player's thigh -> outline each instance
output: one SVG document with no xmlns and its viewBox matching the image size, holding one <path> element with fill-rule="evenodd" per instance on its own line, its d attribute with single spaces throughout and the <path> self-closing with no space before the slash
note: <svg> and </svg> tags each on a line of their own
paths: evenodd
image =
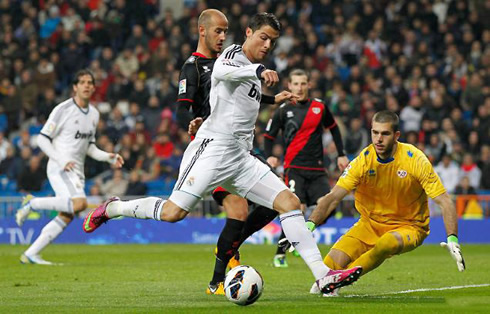
<svg viewBox="0 0 490 314">
<path fill-rule="evenodd" d="M 53 167 L 48 167 L 47 174 L 49 182 L 55 193 L 57 197 L 78 198 L 87 198 L 84 190 L 84 177 L 74 171 L 65 171 L 61 169 Z"/>
<path fill-rule="evenodd" d="M 369 223 L 362 220 L 359 220 L 336 242 L 332 248 L 333 249 L 341 251 L 348 255 L 351 259 L 352 262 L 369 250 L 374 247 L 375 244 L 379 237 L 376 235 L 370 226 Z"/>
<path fill-rule="evenodd" d="M 307 206 L 311 206 L 317 204 L 318 199 L 324 196 L 330 192 L 330 188 L 328 180 L 326 173 L 322 171 L 318 171 L 318 173 L 311 171 L 310 176 L 311 179 L 307 181 L 306 189 L 305 190 L 307 197 L 306 196 L 307 201 L 306 202 Z"/>
<path fill-rule="evenodd" d="M 178 178 L 173 191 L 169 199 L 183 210 L 189 211 L 201 200 L 203 196 L 217 187 L 220 183 L 228 178 L 233 173 L 227 165 L 227 161 L 225 158 L 227 154 L 227 150 L 225 146 L 215 143 L 209 139 L 196 139 L 189 145 L 184 154 L 180 169 Z"/>
<path fill-rule="evenodd" d="M 297 170 L 293 168 L 288 168 L 285 172 L 285 182 L 286 184 L 293 193 L 297 195 L 303 205 L 307 203 L 306 184 L 305 179 L 298 170 Z"/>
<path fill-rule="evenodd" d="M 403 243 L 403 247 L 399 254 L 405 253 L 413 250 L 421 245 L 425 239 L 427 235 L 423 230 L 409 226 L 405 226 L 389 231 L 399 235 Z"/>
</svg>

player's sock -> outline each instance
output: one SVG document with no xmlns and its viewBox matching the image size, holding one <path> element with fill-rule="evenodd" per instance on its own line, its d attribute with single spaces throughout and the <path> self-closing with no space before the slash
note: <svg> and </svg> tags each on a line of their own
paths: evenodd
<svg viewBox="0 0 490 314">
<path fill-rule="evenodd" d="M 339 265 L 327 254 L 324 259 L 324 263 L 331 269 L 336 270 L 340 270 L 344 269 Z"/>
<path fill-rule="evenodd" d="M 386 233 L 380 238 L 378 240 L 373 248 L 362 255 L 356 260 L 351 263 L 348 267 L 359 266 L 363 267 L 362 275 L 364 275 L 370 271 L 374 269 L 383 263 L 389 257 L 398 253 L 400 248 L 398 240 L 391 232 Z"/>
<path fill-rule="evenodd" d="M 323 262 L 321 254 L 311 232 L 306 228 L 303 214 L 300 209 L 292 211 L 280 215 L 280 219 L 283 230 L 287 238 L 299 253 L 312 272 L 316 280 L 323 278 L 328 273 L 329 269 Z"/>
<path fill-rule="evenodd" d="M 73 204 L 71 198 L 65 197 L 34 197 L 30 202 L 31 209 L 38 210 L 52 210 L 60 212 L 68 213 L 72 213 L 74 212 L 73 208 Z"/>
<path fill-rule="evenodd" d="M 241 234 L 245 222 L 239 220 L 227 218 L 226 223 L 222 231 L 218 240 L 217 246 L 217 250 L 215 266 L 213 277 L 210 283 L 212 286 L 220 282 L 224 281 L 226 270 L 227 265 L 230 259 L 234 256 L 236 249 L 238 245 Z"/>
<path fill-rule="evenodd" d="M 160 220 L 161 213 L 163 206 L 166 201 L 160 198 L 154 197 L 147 197 L 138 199 L 126 201 L 114 201 L 109 203 L 106 208 L 106 213 L 109 218 L 111 218 L 122 216 L 143 219 L 149 219 Z"/>
<path fill-rule="evenodd" d="M 28 256 L 33 256 L 39 254 L 44 248 L 61 234 L 67 225 L 58 215 L 46 225 L 42 230 L 39 236 L 25 252 L 24 254 Z"/>
<path fill-rule="evenodd" d="M 257 231 L 261 229 L 272 221 L 277 217 L 278 213 L 273 210 L 263 206 L 257 206 L 248 216 L 243 227 L 242 232 L 240 239 L 239 246 L 250 236 Z"/>
<path fill-rule="evenodd" d="M 277 246 L 276 255 L 285 254 L 284 246 L 280 246 L 279 243 Z M 278 242 L 283 239 L 287 237 L 286 236 L 284 232 L 284 230 L 282 230 L 281 234 L 278 240 Z"/>
</svg>

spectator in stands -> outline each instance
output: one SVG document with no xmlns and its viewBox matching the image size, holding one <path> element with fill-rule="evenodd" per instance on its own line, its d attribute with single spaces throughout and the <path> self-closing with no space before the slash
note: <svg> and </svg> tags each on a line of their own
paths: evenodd
<svg viewBox="0 0 490 314">
<path fill-rule="evenodd" d="M 481 151 L 479 163 L 479 167 L 482 171 L 481 181 L 480 185 L 480 188 L 486 190 L 490 190 L 490 145 L 484 145 L 481 147 Z"/>
<path fill-rule="evenodd" d="M 344 137 L 345 141 L 344 149 L 349 159 L 351 159 L 358 155 L 363 148 L 367 146 L 369 140 L 369 136 L 366 130 L 362 128 L 362 121 L 358 118 L 353 118 L 350 122 L 350 129 Z"/>
<path fill-rule="evenodd" d="M 103 194 L 107 197 L 116 195 L 121 196 L 126 192 L 128 185 L 128 180 L 124 178 L 124 172 L 120 169 L 114 169 L 112 178 L 103 183 L 99 180 L 95 181 L 100 185 L 100 189 Z"/>
<path fill-rule="evenodd" d="M 444 155 L 441 162 L 438 163 L 434 168 L 434 169 L 441 179 L 446 189 L 449 194 L 453 194 L 460 180 L 460 169 L 457 163 L 452 160 L 450 155 Z"/>
<path fill-rule="evenodd" d="M 405 107 L 401 110 L 400 117 L 403 129 L 403 132 L 418 131 L 421 127 L 421 123 L 424 112 L 422 109 L 422 102 L 419 96 L 414 96 L 409 100 L 409 105 Z"/>
<path fill-rule="evenodd" d="M 16 156 L 14 147 L 10 145 L 7 148 L 6 153 L 6 157 L 0 161 L 0 174 L 6 175 L 9 180 L 17 180 L 22 170 L 22 163 L 19 157 Z"/>
<path fill-rule="evenodd" d="M 8 153 L 8 148 L 12 146 L 11 145 L 9 141 L 4 137 L 4 133 L 2 132 L 0 132 L 0 162 L 4 160 L 7 157 Z"/>
<path fill-rule="evenodd" d="M 145 195 L 147 192 L 147 188 L 146 184 L 141 181 L 141 178 L 138 170 L 134 170 L 130 172 L 129 182 L 127 186 L 127 188 L 124 194 L 127 195 L 132 196 L 136 196 Z"/>
<path fill-rule="evenodd" d="M 460 175 L 460 179 L 461 181 L 463 177 L 468 177 L 469 179 L 469 183 L 473 188 L 478 189 L 480 184 L 481 176 L 482 174 L 476 163 L 474 161 L 473 155 L 470 153 L 465 153 L 463 156 L 463 160 L 462 162 Z"/>
<path fill-rule="evenodd" d="M 17 190 L 22 193 L 27 193 L 35 191 L 41 191 L 42 185 L 46 178 L 46 174 L 45 170 L 41 168 L 41 160 L 39 156 L 32 156 L 29 162 L 29 166 L 25 168 L 21 173 L 18 179 Z"/>
<path fill-rule="evenodd" d="M 134 54 L 132 50 L 129 48 L 125 48 L 120 55 L 116 58 L 115 63 L 118 67 L 120 72 L 125 78 L 129 79 L 134 74 L 138 71 L 139 67 L 139 63 L 137 58 Z"/>
<path fill-rule="evenodd" d="M 476 191 L 476 190 L 470 183 L 470 179 L 467 177 L 469 176 L 462 176 L 459 183 L 455 189 L 454 194 L 459 195 L 473 195 L 477 194 Z"/>
</svg>

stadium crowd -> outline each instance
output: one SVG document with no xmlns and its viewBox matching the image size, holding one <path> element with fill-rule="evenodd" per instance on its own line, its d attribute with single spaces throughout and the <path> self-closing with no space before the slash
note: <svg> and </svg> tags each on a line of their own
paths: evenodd
<svg viewBox="0 0 490 314">
<path fill-rule="evenodd" d="M 287 74 L 294 68 L 306 69 L 311 75 L 311 97 L 323 99 L 334 114 L 342 130 L 347 155 L 352 158 L 370 142 L 370 121 L 375 111 L 386 109 L 399 113 L 402 124 L 402 141 L 414 144 L 428 155 L 450 193 L 473 193 L 490 188 L 490 2 L 454 0 L 388 1 L 349 0 L 281 1 L 276 0 L 206 1 L 185 0 L 182 15 L 177 17 L 170 8 L 161 8 L 157 0 L 134 1 L 124 0 L 50 0 L 38 1 L 0 0 L 0 158 L 1 190 L 12 182 L 19 192 L 39 191 L 44 188 L 46 159 L 37 147 L 35 138 L 55 105 L 71 96 L 71 78 L 77 70 L 88 68 L 95 74 L 97 89 L 92 101 L 102 114 L 98 129 L 97 144 L 102 150 L 119 152 L 126 160 L 123 171 L 111 171 L 109 165 L 87 159 L 86 176 L 93 182 L 90 193 L 105 195 L 147 195 L 150 182 L 163 181 L 171 182 L 177 175 L 182 153 L 189 141 L 186 128 L 177 125 L 174 112 L 180 68 L 197 46 L 198 36 L 197 17 L 204 8 L 220 8 L 228 17 L 230 22 L 226 45 L 240 43 L 250 16 L 258 12 L 272 12 L 280 19 L 284 30 L 266 67 L 275 69 L 283 80 L 280 86 L 264 93 L 274 94 L 287 86 Z M 324 135 L 325 159 L 332 181 L 338 177 L 335 161 L 336 151 L 330 133 Z M 257 148 L 263 149 L 263 129 L 276 107 L 262 107 L 256 131 Z M 274 147 L 275 155 L 282 156 L 282 146 Z"/>
</svg>

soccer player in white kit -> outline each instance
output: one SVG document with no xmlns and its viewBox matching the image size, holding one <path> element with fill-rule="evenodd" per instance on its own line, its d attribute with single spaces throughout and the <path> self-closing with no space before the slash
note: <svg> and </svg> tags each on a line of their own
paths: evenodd
<svg viewBox="0 0 490 314">
<path fill-rule="evenodd" d="M 59 236 L 66 226 L 73 220 L 74 214 L 84 210 L 88 206 L 84 189 L 85 184 L 84 163 L 86 154 L 99 161 L 109 162 L 120 168 L 124 162 L 120 155 L 103 151 L 96 147 L 95 142 L 96 129 L 99 119 L 99 111 L 88 102 L 95 90 L 94 78 L 91 72 L 87 70 L 81 70 L 76 74 L 73 84 L 74 97 L 62 102 L 54 108 L 38 136 L 38 144 L 41 149 L 49 158 L 47 166 L 47 175 L 50 183 L 57 196 L 53 197 L 35 197 L 28 195 L 24 198 L 23 205 L 16 213 L 16 222 L 21 227 L 31 210 L 56 210 L 60 214 L 47 224 L 33 243 L 22 255 L 20 259 L 22 263 L 44 264 L 53 264 L 41 258 L 40 252 L 50 243 Z"/>
<path fill-rule="evenodd" d="M 216 61 L 212 74 L 210 98 L 211 113 L 185 151 L 180 168 L 179 177 L 172 193 L 168 200 L 155 197 L 150 197 L 128 201 L 121 201 L 116 197 L 111 198 L 89 213 L 85 219 L 83 227 L 85 232 L 92 232 L 109 219 L 120 216 L 174 222 L 184 219 L 190 210 L 208 193 L 218 186 L 258 204 L 276 210 L 280 215 L 280 220 L 286 236 L 308 265 L 314 276 L 320 290 L 325 293 L 354 282 L 362 272 L 362 268 L 356 267 L 343 271 L 330 270 L 323 262 L 320 252 L 311 233 L 306 227 L 299 200 L 277 176 L 273 174 L 270 168 L 249 153 L 252 148 L 255 124 L 259 111 L 261 95 L 261 79 L 270 87 L 280 81 L 276 72 L 265 68 L 260 62 L 265 59 L 279 35 L 281 26 L 276 17 L 269 13 L 259 13 L 253 17 L 246 31 L 246 39 L 243 46 L 233 45 L 227 48 Z"/>
</svg>

